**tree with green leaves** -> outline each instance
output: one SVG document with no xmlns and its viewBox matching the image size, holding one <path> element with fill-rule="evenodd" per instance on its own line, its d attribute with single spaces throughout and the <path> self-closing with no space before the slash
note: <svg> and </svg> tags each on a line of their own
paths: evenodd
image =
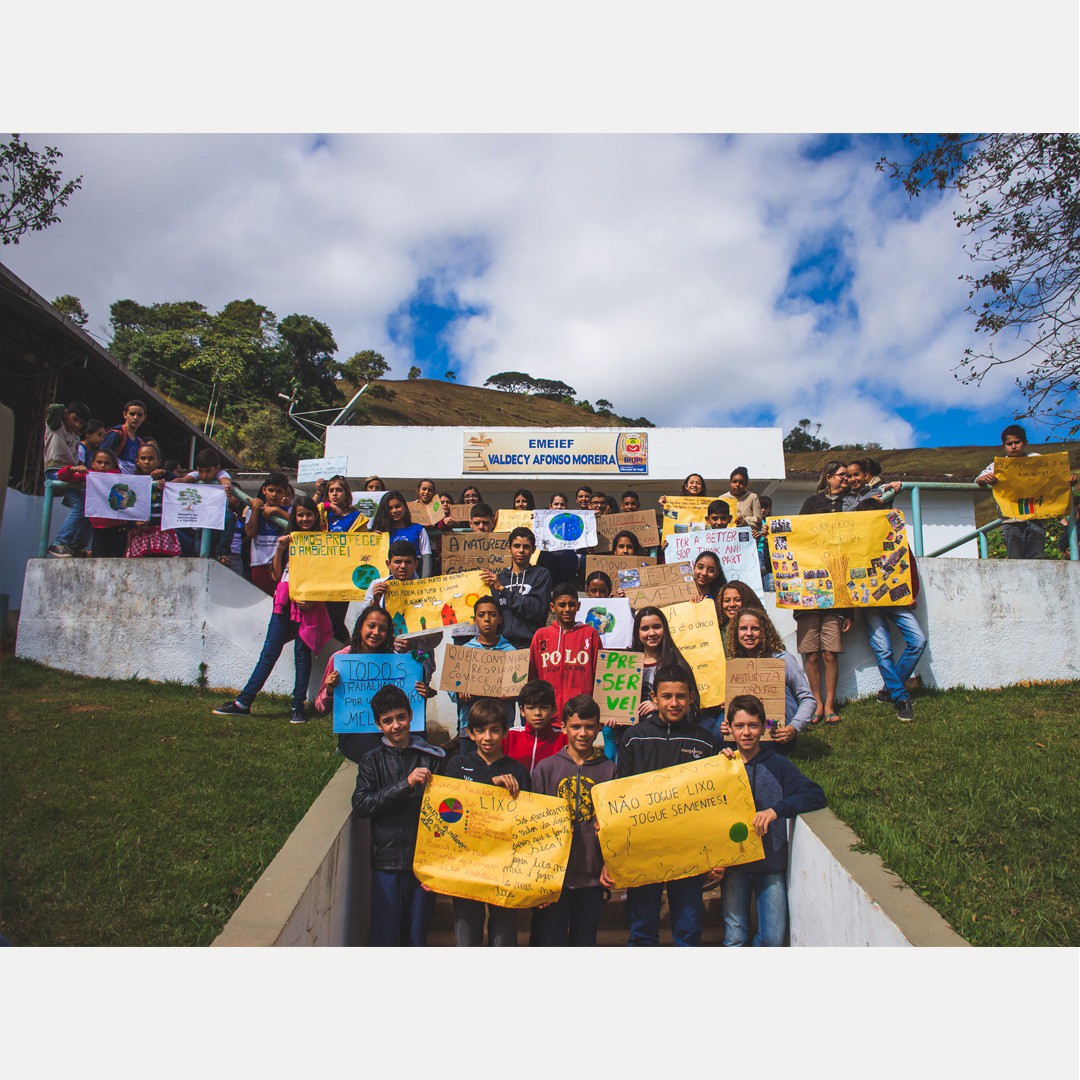
<svg viewBox="0 0 1080 1080">
<path fill-rule="evenodd" d="M 452 370 L 448 370 L 444 376 L 447 381 L 456 381 L 456 372 Z"/>
<path fill-rule="evenodd" d="M 822 424 L 813 424 L 809 418 L 803 418 L 797 423 L 783 440 L 783 448 L 786 452 L 821 451 L 830 448 L 829 442 L 818 437 Z"/>
<path fill-rule="evenodd" d="M 89 319 L 88 315 L 78 297 L 69 294 L 65 294 L 54 299 L 52 306 L 77 325 L 81 327 L 85 327 Z"/>
<path fill-rule="evenodd" d="M 968 235 L 967 253 L 980 270 L 962 277 L 968 285 L 976 332 L 989 339 L 981 350 L 967 349 L 958 364 L 963 382 L 978 383 L 991 368 L 1015 363 L 1025 371 L 1016 380 L 1029 406 L 1022 415 L 1047 422 L 1074 435 L 1080 428 L 1080 314 L 1077 310 L 1080 263 L 1080 134 L 1001 133 L 981 134 L 905 135 L 908 154 L 902 162 L 881 158 L 876 168 L 901 182 L 911 199 L 926 190 L 955 191 L 966 207 L 954 213 L 955 224 Z"/>
<path fill-rule="evenodd" d="M 368 348 L 352 355 L 342 366 L 342 373 L 352 384 L 358 388 L 363 385 L 371 383 L 384 376 L 390 369 L 390 365 L 381 354 Z"/>
<path fill-rule="evenodd" d="M 506 392 L 519 393 L 525 393 L 530 391 L 536 381 L 528 374 L 521 372 L 511 371 L 496 374 L 486 379 L 483 385 Z"/>
<path fill-rule="evenodd" d="M 65 183 L 61 172 L 55 165 L 64 155 L 54 147 L 46 147 L 42 153 L 35 152 L 17 133 L 9 141 L 0 145 L 0 240 L 4 245 L 17 244 L 26 233 L 41 231 L 60 220 L 58 210 L 66 206 L 72 194 L 82 186 L 82 175 Z"/>
<path fill-rule="evenodd" d="M 304 394 L 305 408 L 328 407 L 341 397 L 336 382 L 342 367 L 333 357 L 339 349 L 331 331 L 325 324 L 307 315 L 292 314 L 282 319 L 277 327 L 282 358 L 286 361 Z"/>
<path fill-rule="evenodd" d="M 414 365 L 410 367 L 407 377 L 408 381 L 414 381 L 420 378 L 422 374 L 420 367 Z"/>
</svg>

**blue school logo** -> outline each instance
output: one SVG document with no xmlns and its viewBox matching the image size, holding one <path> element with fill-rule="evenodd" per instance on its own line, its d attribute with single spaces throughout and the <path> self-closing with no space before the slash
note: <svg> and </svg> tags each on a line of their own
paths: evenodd
<svg viewBox="0 0 1080 1080">
<path fill-rule="evenodd" d="M 572 542 L 580 539 L 584 532 L 584 523 L 580 516 L 573 514 L 558 514 L 548 520 L 548 530 L 553 537 L 564 542 Z"/>
<path fill-rule="evenodd" d="M 115 511 L 129 509 L 136 505 L 137 499 L 135 491 L 126 484 L 119 483 L 112 486 L 108 496 L 108 505 Z"/>
<path fill-rule="evenodd" d="M 353 585 L 358 589 L 365 590 L 378 578 L 378 572 L 372 565 L 364 563 L 358 566 L 354 570 L 352 576 Z"/>
</svg>

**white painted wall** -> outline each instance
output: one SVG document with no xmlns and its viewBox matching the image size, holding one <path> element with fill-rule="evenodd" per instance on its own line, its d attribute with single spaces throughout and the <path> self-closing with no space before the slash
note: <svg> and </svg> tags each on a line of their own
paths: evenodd
<svg viewBox="0 0 1080 1080">
<path fill-rule="evenodd" d="M 9 486 L 6 491 L 3 519 L 0 525 L 0 594 L 7 594 L 10 609 L 18 610 L 21 605 L 24 575 L 27 561 L 37 554 L 44 501 L 44 496 L 31 496 Z M 69 511 L 58 497 L 54 500 L 49 542 L 52 543 Z"/>
</svg>

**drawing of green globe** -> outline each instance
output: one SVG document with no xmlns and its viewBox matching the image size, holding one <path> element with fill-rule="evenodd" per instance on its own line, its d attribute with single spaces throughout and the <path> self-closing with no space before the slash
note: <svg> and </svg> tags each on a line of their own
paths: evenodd
<svg viewBox="0 0 1080 1080">
<path fill-rule="evenodd" d="M 135 506 L 137 499 L 135 491 L 126 484 L 119 483 L 113 485 L 109 492 L 108 499 L 109 506 L 115 511 L 127 509 Z"/>
<path fill-rule="evenodd" d="M 354 570 L 352 576 L 352 581 L 354 586 L 359 589 L 365 590 L 379 577 L 377 569 L 369 564 L 365 564 L 358 565 Z"/>
<path fill-rule="evenodd" d="M 614 615 L 604 607 L 594 607 L 586 615 L 585 622 L 596 630 L 598 635 L 602 636 L 614 629 L 616 620 Z"/>
<path fill-rule="evenodd" d="M 564 542 L 572 542 L 577 540 L 584 534 L 584 523 L 578 515 L 572 514 L 558 514 L 548 520 L 548 530 L 553 537 Z"/>
</svg>

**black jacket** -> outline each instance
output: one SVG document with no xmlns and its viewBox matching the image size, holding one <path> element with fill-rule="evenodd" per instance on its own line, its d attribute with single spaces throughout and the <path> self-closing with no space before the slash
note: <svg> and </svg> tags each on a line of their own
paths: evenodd
<svg viewBox="0 0 1080 1080">
<path fill-rule="evenodd" d="M 446 777 L 487 784 L 491 784 L 492 777 L 509 774 L 516 779 L 522 791 L 529 792 L 533 790 L 530 771 L 525 765 L 505 755 L 492 764 L 488 764 L 474 751 L 468 751 L 452 759 L 445 773 Z"/>
<path fill-rule="evenodd" d="M 408 748 L 396 749 L 385 743 L 367 753 L 358 764 L 357 779 L 352 801 L 354 813 L 359 817 L 371 819 L 371 865 L 375 871 L 411 871 L 424 789 L 422 785 L 410 786 L 407 778 L 415 768 L 426 767 L 436 774 L 445 762 L 445 752 L 413 734 Z"/>
<path fill-rule="evenodd" d="M 620 745 L 615 777 L 620 778 L 653 771 L 714 755 L 719 751 L 719 744 L 705 728 L 685 720 L 675 724 L 667 724 L 650 714 L 627 730 Z"/>
</svg>

